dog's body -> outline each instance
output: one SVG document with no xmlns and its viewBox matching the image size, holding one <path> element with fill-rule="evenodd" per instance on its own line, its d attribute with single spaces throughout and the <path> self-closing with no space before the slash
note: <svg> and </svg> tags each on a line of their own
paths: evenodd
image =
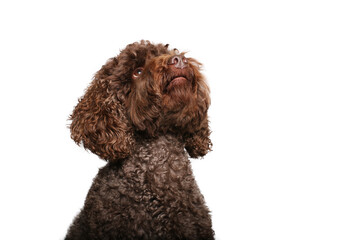
<svg viewBox="0 0 360 240">
<path fill-rule="evenodd" d="M 184 150 L 184 145 L 176 140 L 174 136 L 169 135 L 160 137 L 151 141 L 145 141 L 137 146 L 133 156 L 127 159 L 123 164 L 115 165 L 107 165 L 101 169 L 96 177 L 87 197 L 83 211 L 77 218 L 69 232 L 68 239 L 211 239 L 212 234 L 208 208 L 205 207 L 204 200 L 193 178 L 189 160 Z"/>
<path fill-rule="evenodd" d="M 198 70 L 198 62 L 167 50 L 167 46 L 155 45 L 143 41 L 129 45 L 117 58 L 109 62 L 98 72 L 84 97 L 80 101 L 71 118 L 73 121 L 71 127 L 73 139 L 109 162 L 106 166 L 100 169 L 87 196 L 84 207 L 71 226 L 65 239 L 183 239 L 213 239 L 213 233 L 209 211 L 193 177 L 188 155 L 195 157 L 203 156 L 210 150 L 211 144 L 209 137 L 210 132 L 208 128 L 207 111 L 210 102 L 208 89 Z"/>
</svg>

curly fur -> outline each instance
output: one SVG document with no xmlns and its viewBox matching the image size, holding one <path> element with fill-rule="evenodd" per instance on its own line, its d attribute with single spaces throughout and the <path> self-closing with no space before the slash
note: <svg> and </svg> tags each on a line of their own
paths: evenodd
<svg viewBox="0 0 360 240">
<path fill-rule="evenodd" d="M 70 126 L 72 139 L 108 162 L 104 168 L 100 169 L 87 196 L 84 207 L 69 228 L 66 239 L 213 239 L 213 233 L 209 211 L 193 177 L 188 155 L 194 158 L 203 156 L 211 149 L 210 132 L 208 124 L 207 111 L 210 104 L 209 89 L 200 71 L 201 64 L 192 58 L 186 58 L 186 67 L 179 68 L 168 62 L 176 56 L 185 59 L 184 53 L 180 53 L 176 50 L 169 50 L 167 45 L 153 44 L 148 41 L 142 41 L 128 45 L 118 56 L 109 60 L 95 75 L 93 80 L 71 115 L 72 122 Z M 184 79 L 178 83 L 173 79 L 180 76 Z M 137 75 L 135 70 L 142 67 L 142 72 Z"/>
</svg>

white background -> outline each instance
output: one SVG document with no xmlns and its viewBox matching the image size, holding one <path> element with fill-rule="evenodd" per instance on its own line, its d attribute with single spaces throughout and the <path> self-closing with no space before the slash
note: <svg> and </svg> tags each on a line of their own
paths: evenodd
<svg viewBox="0 0 360 240">
<path fill-rule="evenodd" d="M 133 1 L 129 3 L 118 1 L 4 1 L 0 3 L 0 112 L 0 147 L 0 239 L 62 239 L 73 218 L 81 208 L 92 179 L 104 162 L 78 146 L 70 139 L 67 118 L 97 70 L 110 58 L 118 54 L 127 44 L 143 39 L 169 44 L 204 63 L 204 71 L 212 91 L 212 105 L 209 111 L 212 131 L 213 151 L 202 160 L 192 160 L 194 173 L 211 211 L 217 240 L 236 239 L 315 239 L 360 239 L 360 46 L 360 9 L 356 1 L 255 1 L 184 1 Z"/>
</svg>

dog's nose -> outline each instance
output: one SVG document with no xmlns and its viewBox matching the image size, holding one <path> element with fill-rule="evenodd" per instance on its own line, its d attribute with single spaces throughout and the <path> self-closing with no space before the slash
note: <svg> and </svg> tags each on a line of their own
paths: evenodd
<svg viewBox="0 0 360 240">
<path fill-rule="evenodd" d="M 176 55 L 172 57 L 171 57 L 168 62 L 168 65 L 173 65 L 177 68 L 179 69 L 183 69 L 183 68 L 187 67 L 188 61 L 185 56 L 180 55 Z"/>
</svg>

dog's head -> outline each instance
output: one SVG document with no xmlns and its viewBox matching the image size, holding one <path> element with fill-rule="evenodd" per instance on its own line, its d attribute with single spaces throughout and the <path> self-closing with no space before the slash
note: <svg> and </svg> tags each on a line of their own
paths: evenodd
<svg viewBox="0 0 360 240">
<path fill-rule="evenodd" d="M 207 111 L 210 104 L 209 89 L 204 78 L 200 72 L 201 64 L 194 59 L 185 57 L 186 55 L 175 50 L 169 50 L 167 45 L 158 44 L 154 45 L 147 41 L 142 41 L 128 45 L 118 56 L 111 59 L 96 73 L 94 79 L 74 110 L 70 118 L 72 122 L 70 126 L 71 136 L 77 144 L 82 143 L 84 147 L 96 154 L 102 159 L 114 162 L 125 158 L 130 155 L 135 143 L 136 136 L 147 138 L 155 137 L 160 134 L 171 133 L 177 135 L 184 141 L 186 149 L 191 157 L 203 156 L 211 149 L 210 132 L 208 125 Z"/>
</svg>

